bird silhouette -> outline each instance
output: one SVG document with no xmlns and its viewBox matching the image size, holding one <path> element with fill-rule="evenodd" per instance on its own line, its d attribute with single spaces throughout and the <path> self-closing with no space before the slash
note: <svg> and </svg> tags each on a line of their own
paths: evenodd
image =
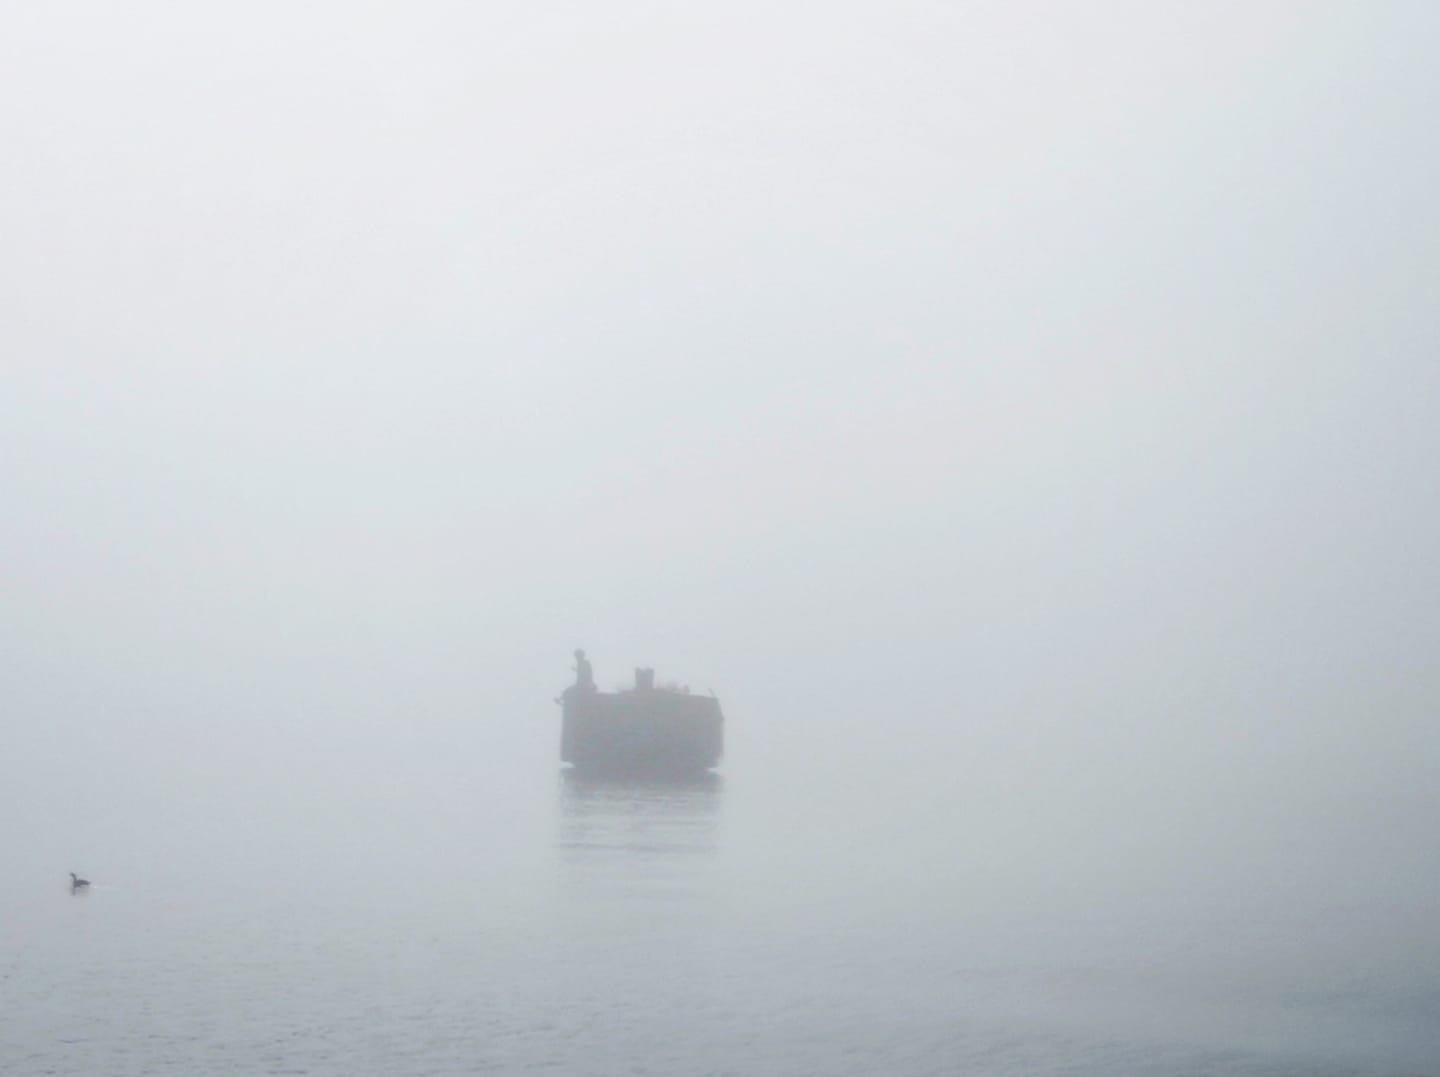
<svg viewBox="0 0 1440 1077">
<path fill-rule="evenodd" d="M 79 878 L 74 872 L 70 872 L 72 892 L 87 888 L 91 886 L 90 880 Z"/>
</svg>

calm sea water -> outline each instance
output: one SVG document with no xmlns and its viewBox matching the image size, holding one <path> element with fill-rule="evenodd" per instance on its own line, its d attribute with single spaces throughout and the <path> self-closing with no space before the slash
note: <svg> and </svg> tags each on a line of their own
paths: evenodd
<svg viewBox="0 0 1440 1077">
<path fill-rule="evenodd" d="M 1406 910 L 1316 900 L 1294 915 L 1274 901 L 1184 902 L 1130 880 L 1131 901 L 1087 883 L 1086 850 L 1050 869 L 986 855 L 986 818 L 943 789 L 902 797 L 874 793 L 854 774 L 804 777 L 759 767 L 685 785 L 582 782 L 559 772 L 545 749 L 480 768 L 438 752 L 324 767 L 216 768 L 208 779 L 150 777 L 47 801 L 37 785 L 13 794 L 30 821 L 12 834 L 12 869 L 0 885 L 0 1073 L 11 1075 L 291 1074 L 391 1077 L 403 1074 L 1224 1074 L 1228 1075 L 1429 1074 L 1440 1072 L 1440 992 L 1432 956 L 1406 946 Z M 72 897 L 65 882 L 71 867 L 95 879 L 92 891 Z"/>
</svg>

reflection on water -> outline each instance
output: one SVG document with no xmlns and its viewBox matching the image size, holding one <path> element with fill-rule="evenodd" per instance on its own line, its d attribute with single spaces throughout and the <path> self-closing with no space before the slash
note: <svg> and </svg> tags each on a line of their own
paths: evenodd
<svg viewBox="0 0 1440 1077">
<path fill-rule="evenodd" d="M 714 853 L 718 847 L 718 828 L 724 780 L 713 774 L 682 780 L 631 780 L 591 777 L 566 768 L 559 775 L 560 826 L 557 846 L 574 857 L 620 853 L 657 857 Z"/>
</svg>

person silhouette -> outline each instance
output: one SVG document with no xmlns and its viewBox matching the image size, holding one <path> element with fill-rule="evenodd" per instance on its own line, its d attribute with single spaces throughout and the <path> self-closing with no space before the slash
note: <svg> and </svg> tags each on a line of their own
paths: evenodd
<svg viewBox="0 0 1440 1077">
<path fill-rule="evenodd" d="M 582 649 L 574 650 L 576 679 L 575 686 L 579 691 L 591 692 L 595 691 L 595 684 L 591 665 Z"/>
</svg>

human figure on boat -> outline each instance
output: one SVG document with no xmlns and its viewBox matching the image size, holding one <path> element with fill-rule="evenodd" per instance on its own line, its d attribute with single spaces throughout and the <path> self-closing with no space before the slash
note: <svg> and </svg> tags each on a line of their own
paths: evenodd
<svg viewBox="0 0 1440 1077">
<path fill-rule="evenodd" d="M 574 686 L 577 691 L 584 692 L 595 692 L 595 685 L 592 667 L 583 650 L 577 648 L 574 652 L 576 680 Z"/>
</svg>

